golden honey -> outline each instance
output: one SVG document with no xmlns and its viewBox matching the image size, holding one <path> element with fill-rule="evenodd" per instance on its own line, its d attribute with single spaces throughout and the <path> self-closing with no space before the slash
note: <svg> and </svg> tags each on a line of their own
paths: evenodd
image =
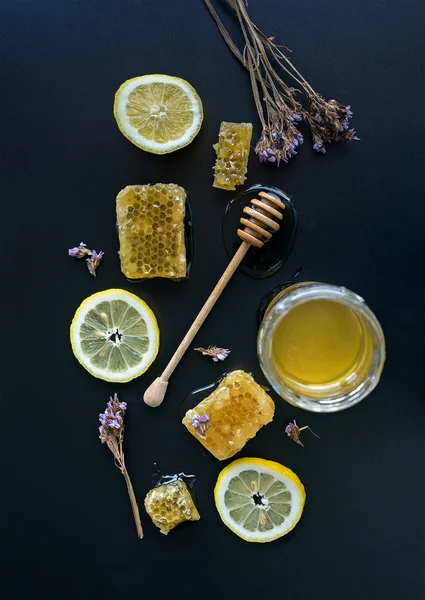
<svg viewBox="0 0 425 600">
<path fill-rule="evenodd" d="M 381 328 L 375 316 L 360 297 L 345 288 L 323 284 L 306 282 L 290 286 L 275 297 L 266 312 L 258 334 L 258 354 L 263 372 L 274 388 L 284 399 L 297 406 L 317 412 L 333 412 L 355 404 L 371 392 L 378 383 L 385 359 L 385 342 Z"/>
<path fill-rule="evenodd" d="M 372 356 L 372 346 L 371 337 L 364 324 L 349 307 L 331 300 L 311 300 L 294 308 L 278 322 L 272 341 L 271 359 L 280 377 L 289 381 L 296 387 L 300 385 L 333 385 L 342 383 L 348 379 L 353 372 L 366 373 L 370 367 Z"/>
<path fill-rule="evenodd" d="M 174 481 L 157 487 L 149 491 L 145 499 L 145 508 L 154 523 L 165 536 L 176 526 L 185 521 L 195 521 L 200 519 L 199 513 L 194 503 L 186 484 L 179 479 Z"/>
<path fill-rule="evenodd" d="M 122 272 L 129 279 L 143 279 L 159 277 L 178 279 L 186 276 L 186 252 L 184 232 L 185 203 L 186 197 L 185 189 L 175 184 L 156 184 L 154 185 L 132 185 L 125 188 L 117 194 L 116 205 L 117 219 L 120 247 L 120 259 Z"/>
<path fill-rule="evenodd" d="M 227 190 L 235 190 L 237 185 L 242 185 L 246 178 L 248 160 L 250 149 L 250 145 L 252 134 L 252 123 L 242 123 L 222 122 L 220 127 L 218 143 L 213 146 L 217 155 L 215 166 L 215 174 L 213 186 L 219 188 Z"/>
<path fill-rule="evenodd" d="M 182 422 L 193 436 L 199 440 L 201 444 L 219 460 L 224 460 L 236 454 L 246 443 L 250 439 L 254 437 L 262 426 L 272 421 L 275 407 L 274 402 L 261 386 L 256 383 L 252 376 L 241 370 L 236 370 L 225 376 L 214 391 L 197 405 L 194 409 L 188 410 Z M 204 416 L 208 419 L 201 429 L 196 427 L 196 420 Z"/>
</svg>

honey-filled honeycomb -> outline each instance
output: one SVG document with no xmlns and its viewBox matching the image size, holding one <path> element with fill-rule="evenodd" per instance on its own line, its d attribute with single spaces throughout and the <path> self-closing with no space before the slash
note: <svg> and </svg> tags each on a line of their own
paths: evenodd
<svg viewBox="0 0 425 600">
<path fill-rule="evenodd" d="M 262 426 L 272 421 L 275 407 L 273 400 L 255 381 L 252 376 L 241 370 L 236 370 L 225 376 L 216 389 L 193 409 L 188 411 L 182 421 L 192 435 L 196 437 L 207 450 L 220 460 L 228 459 L 239 451 L 249 439 L 253 438 Z"/>
<path fill-rule="evenodd" d="M 246 178 L 247 166 L 250 149 L 250 145 L 252 134 L 252 123 L 240 123 L 222 122 L 220 127 L 218 143 L 213 146 L 217 155 L 215 166 L 215 174 L 213 186 L 219 188 L 227 190 L 235 190 L 237 186 L 243 184 Z"/>
<path fill-rule="evenodd" d="M 185 483 L 179 479 L 172 482 L 155 488 L 149 491 L 144 502 L 146 510 L 155 525 L 160 529 L 161 533 L 166 535 L 177 525 L 185 521 L 196 521 L 200 519 L 199 511 L 196 508 L 190 493 Z"/>
<path fill-rule="evenodd" d="M 142 279 L 160 277 L 175 279 L 185 277 L 186 273 L 186 253 L 184 231 L 185 201 L 186 197 L 185 190 L 176 184 L 157 184 L 153 185 L 136 185 L 128 186 L 118 193 L 116 201 L 116 207 L 120 249 L 121 270 L 128 279 Z"/>
</svg>

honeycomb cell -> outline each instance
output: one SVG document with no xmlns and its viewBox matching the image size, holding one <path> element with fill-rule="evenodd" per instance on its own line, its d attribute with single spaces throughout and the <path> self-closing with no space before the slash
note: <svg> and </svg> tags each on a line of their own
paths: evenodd
<svg viewBox="0 0 425 600">
<path fill-rule="evenodd" d="M 156 526 L 160 529 L 161 533 L 166 535 L 177 525 L 185 521 L 196 521 L 200 519 L 199 513 L 194 503 L 186 484 L 180 480 L 176 480 L 153 489 L 148 492 L 144 502 L 146 511 L 149 515 Z"/>
<path fill-rule="evenodd" d="M 128 279 L 141 279 L 159 277 L 175 279 L 186 277 L 186 253 L 184 231 L 185 206 L 186 194 L 183 188 L 175 184 L 156 184 L 154 185 L 138 185 L 128 186 L 119 192 L 116 201 L 117 220 L 120 245 L 120 252 L 121 270 Z M 167 253 L 167 265 L 157 262 L 159 248 L 165 249 Z M 137 269 L 133 267 L 137 262 Z"/>
<path fill-rule="evenodd" d="M 236 454 L 246 443 L 249 439 L 253 438 L 262 426 L 272 421 L 275 407 L 273 400 L 255 381 L 252 376 L 241 370 L 236 370 L 225 376 L 216 389 L 193 409 L 187 411 L 182 421 L 191 434 L 195 436 L 207 450 L 213 454 L 218 460 L 224 460 Z"/>
</svg>

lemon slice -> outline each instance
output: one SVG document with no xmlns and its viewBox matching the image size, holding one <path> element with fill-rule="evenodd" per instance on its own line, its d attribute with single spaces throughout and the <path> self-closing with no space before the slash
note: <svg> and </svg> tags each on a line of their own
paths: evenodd
<svg viewBox="0 0 425 600">
<path fill-rule="evenodd" d="M 135 295 L 120 289 L 111 289 L 91 295 L 83 301 L 75 313 L 70 330 L 71 343 L 74 354 L 83 367 L 94 376 L 109 382 L 127 382 L 145 372 L 156 357 L 159 347 L 159 331 L 155 315 L 146 303 Z"/>
<path fill-rule="evenodd" d="M 171 152 L 188 145 L 194 138 L 199 131 L 203 120 L 203 109 L 201 100 L 193 87 L 186 81 L 181 78 L 158 74 L 135 77 L 123 83 L 116 93 L 114 105 L 114 115 L 120 130 L 124 136 L 141 149 L 157 154 L 163 154 Z"/>
<path fill-rule="evenodd" d="M 221 471 L 216 484 L 214 493 L 216 506 L 222 520 L 236 535 L 249 542 L 269 542 L 283 536 L 293 529 L 301 517 L 305 501 L 305 489 L 296 474 L 286 467 L 276 462 L 255 458 L 243 458 L 233 462 Z"/>
</svg>

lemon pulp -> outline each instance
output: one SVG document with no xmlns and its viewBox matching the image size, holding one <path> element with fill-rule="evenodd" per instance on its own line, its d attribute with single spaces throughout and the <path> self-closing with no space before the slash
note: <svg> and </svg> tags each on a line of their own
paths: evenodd
<svg viewBox="0 0 425 600">
<path fill-rule="evenodd" d="M 215 489 L 215 500 L 217 509 L 223 522 L 237 535 L 247 541 L 254 542 L 267 542 L 272 541 L 286 534 L 295 527 L 301 516 L 305 500 L 305 489 L 296 474 L 286 467 L 275 462 L 261 459 L 246 458 L 237 460 L 229 465 L 220 473 Z"/>
<path fill-rule="evenodd" d="M 77 359 L 92 375 L 108 381 L 121 382 L 128 381 L 140 375 L 150 366 L 157 354 L 159 345 L 159 332 L 155 316 L 146 303 L 135 295 L 123 290 L 109 290 L 92 295 L 86 299 L 77 310 L 71 325 L 71 342 L 73 351 Z"/>
<path fill-rule="evenodd" d="M 147 151 L 160 154 L 171 152 L 189 144 L 198 132 L 202 123 L 203 115 L 202 103 L 194 88 L 186 81 L 177 77 L 157 74 L 137 77 L 126 81 L 116 93 L 114 107 L 114 114 L 119 127 L 124 136 L 137 146 Z"/>
</svg>

